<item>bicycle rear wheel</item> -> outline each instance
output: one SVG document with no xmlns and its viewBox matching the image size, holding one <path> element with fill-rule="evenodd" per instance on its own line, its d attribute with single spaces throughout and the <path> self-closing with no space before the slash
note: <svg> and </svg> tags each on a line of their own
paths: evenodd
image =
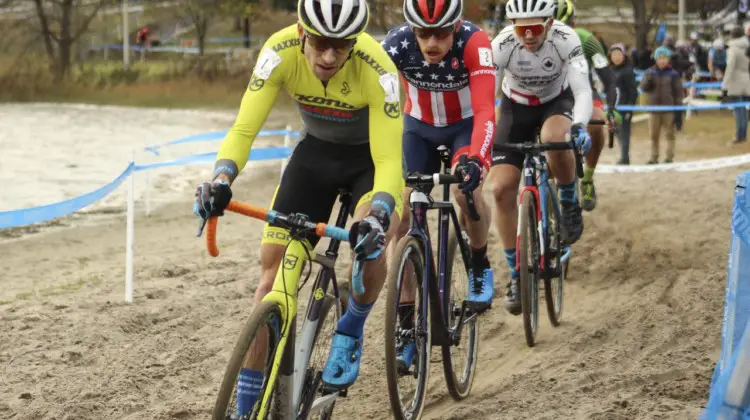
<svg viewBox="0 0 750 420">
<path fill-rule="evenodd" d="M 547 221 L 548 225 L 547 234 L 548 243 L 546 247 L 547 251 L 545 260 L 547 265 L 547 269 L 544 276 L 545 298 L 548 317 L 551 324 L 555 327 L 559 326 L 562 315 L 563 305 L 563 286 L 567 271 L 567 260 L 562 262 L 562 257 L 566 251 L 566 247 L 562 242 L 560 230 L 560 220 L 559 215 L 555 210 L 555 206 L 552 197 L 557 197 L 557 191 L 555 185 L 550 181 L 548 192 L 549 197 L 547 200 Z"/>
<path fill-rule="evenodd" d="M 538 223 L 536 198 L 532 191 L 527 190 L 521 195 L 522 209 L 518 222 L 520 237 L 519 243 L 520 281 L 519 285 L 523 320 L 526 342 L 529 347 L 533 347 L 538 326 L 538 292 L 540 247 L 537 227 Z"/>
<path fill-rule="evenodd" d="M 237 419 L 244 415 L 251 419 L 256 419 L 262 397 L 268 390 L 275 391 L 276 377 L 271 377 L 271 370 L 278 351 L 285 351 L 280 345 L 283 325 L 282 310 L 275 302 L 264 301 L 257 306 L 244 326 L 231 356 L 217 397 L 212 416 L 213 420 Z M 253 358 L 262 360 L 263 381 L 260 396 L 251 413 L 238 413 L 237 402 L 237 386 L 240 371 L 245 361 Z M 273 418 L 274 411 L 269 408 L 267 419 Z M 273 402 L 269 399 L 269 405 L 272 409 Z"/>
<path fill-rule="evenodd" d="M 449 394 L 457 401 L 465 398 L 470 392 L 474 377 L 477 362 L 479 335 L 477 315 L 463 308 L 463 303 L 467 298 L 469 283 L 468 268 L 465 264 L 458 246 L 458 240 L 456 232 L 452 230 L 449 236 L 447 258 L 447 271 L 446 275 L 450 282 L 450 287 L 444 291 L 448 296 L 448 307 L 444 309 L 448 312 L 448 323 L 449 331 L 455 331 L 461 321 L 461 334 L 457 343 L 449 343 L 442 346 L 443 368 Z M 464 319 L 461 320 L 462 311 L 466 311 Z M 465 237 L 465 231 L 458 232 Z"/>
<path fill-rule="evenodd" d="M 422 287 L 425 261 L 421 243 L 414 237 L 406 236 L 399 241 L 396 247 L 388 277 L 388 289 L 386 305 L 385 334 L 385 361 L 389 398 L 394 418 L 398 420 L 406 420 L 419 419 L 423 412 L 430 365 L 431 333 L 430 306 L 429 298 Z M 407 344 L 411 339 L 416 347 L 410 366 L 396 360 L 400 350 Z M 413 310 L 406 311 L 401 308 L 401 296 L 405 286 L 415 290 Z"/>
</svg>

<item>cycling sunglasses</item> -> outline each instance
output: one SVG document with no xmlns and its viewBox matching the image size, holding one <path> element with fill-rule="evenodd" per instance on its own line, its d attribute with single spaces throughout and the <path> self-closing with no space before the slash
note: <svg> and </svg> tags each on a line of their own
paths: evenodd
<svg viewBox="0 0 750 420">
<path fill-rule="evenodd" d="M 307 33 L 306 32 L 305 37 L 309 44 L 317 51 L 323 53 L 329 49 L 333 49 L 335 53 L 340 55 L 347 54 L 352 50 L 356 42 L 356 39 L 350 39 L 332 38 L 314 35 Z"/>
<path fill-rule="evenodd" d="M 413 28 L 413 31 L 416 37 L 422 40 L 428 40 L 433 37 L 437 38 L 438 40 L 442 40 L 446 39 L 455 31 L 453 26 L 448 27 L 438 28 Z"/>
<path fill-rule="evenodd" d="M 514 33 L 520 38 L 525 38 L 529 33 L 531 37 L 535 37 L 539 36 L 543 34 L 546 28 L 546 26 L 549 21 L 549 19 L 542 23 L 528 24 L 514 24 Z"/>
</svg>

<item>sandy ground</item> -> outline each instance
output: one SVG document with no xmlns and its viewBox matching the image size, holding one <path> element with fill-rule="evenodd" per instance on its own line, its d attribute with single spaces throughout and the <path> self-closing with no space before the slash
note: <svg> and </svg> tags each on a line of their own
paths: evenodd
<svg viewBox="0 0 750 420">
<path fill-rule="evenodd" d="M 706 401 L 712 369 L 720 351 L 720 331 L 734 179 L 745 167 L 709 172 L 598 175 L 599 208 L 585 217 L 586 233 L 575 249 L 567 287 L 563 325 L 553 330 L 542 313 L 537 347 L 526 348 L 520 319 L 505 314 L 500 305 L 481 319 L 480 364 L 470 397 L 455 404 L 445 390 L 439 352 L 435 350 L 425 419 L 695 419 Z M 259 272 L 258 246 L 262 224 L 236 216 L 224 217 L 219 234 L 222 256 L 209 258 L 200 239 L 193 237 L 197 223 L 191 212 L 191 192 L 185 191 L 178 199 L 157 209 L 149 218 L 139 212 L 136 224 L 136 291 L 133 305 L 124 304 L 124 213 L 116 213 L 96 223 L 82 223 L 73 228 L 45 229 L 43 234 L 0 239 L 0 375 L 0 419 L 205 419 L 209 413 L 238 329 L 248 315 Z M 383 298 L 368 321 L 362 376 L 347 400 L 337 405 L 336 418 L 389 418 L 383 359 Z M 234 189 L 238 200 L 267 205 L 278 177 L 278 169 L 270 168 L 240 178 Z M 506 273 L 496 235 L 493 231 L 490 248 L 499 296 Z M 716 140 L 713 156 L 725 150 L 725 140 Z M 615 153 L 607 150 L 603 161 L 615 161 Z"/>
</svg>

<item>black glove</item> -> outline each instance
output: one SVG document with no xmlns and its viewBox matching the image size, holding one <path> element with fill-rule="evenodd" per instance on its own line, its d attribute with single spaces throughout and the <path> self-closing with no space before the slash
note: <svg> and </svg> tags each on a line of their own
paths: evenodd
<svg viewBox="0 0 750 420">
<path fill-rule="evenodd" d="M 206 219 L 213 216 L 221 216 L 232 198 L 232 194 L 229 182 L 218 179 L 211 183 L 207 182 L 203 182 L 198 186 L 195 194 L 194 213 L 203 219 Z"/>
<path fill-rule="evenodd" d="M 610 108 L 607 112 L 607 117 L 608 127 L 610 131 L 614 131 L 616 130 L 618 126 L 617 121 L 616 111 Z"/>
<path fill-rule="evenodd" d="M 459 183 L 459 188 L 463 193 L 467 194 L 472 192 L 481 184 L 483 176 L 483 166 L 480 159 L 474 156 L 467 159 L 462 159 L 456 167 L 456 174 L 463 177 L 463 182 Z"/>
</svg>

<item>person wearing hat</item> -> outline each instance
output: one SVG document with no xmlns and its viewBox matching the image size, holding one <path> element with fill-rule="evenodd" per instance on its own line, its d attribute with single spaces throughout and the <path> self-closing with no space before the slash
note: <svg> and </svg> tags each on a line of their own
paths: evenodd
<svg viewBox="0 0 750 420">
<path fill-rule="evenodd" d="M 631 63 L 626 53 L 626 48 L 624 44 L 618 43 L 612 45 L 609 49 L 609 57 L 615 77 L 615 81 L 616 87 L 619 93 L 618 105 L 634 105 L 637 103 L 638 93 L 636 77 Z M 630 161 L 629 154 L 629 148 L 631 129 L 631 124 L 633 115 L 632 111 L 620 112 L 622 120 L 619 125 L 618 136 L 620 147 L 620 158 L 617 163 L 621 165 L 629 165 Z"/>
<path fill-rule="evenodd" d="M 656 49 L 653 56 L 656 61 L 655 65 L 646 71 L 640 85 L 642 91 L 649 94 L 649 105 L 662 106 L 678 106 L 682 104 L 683 96 L 683 90 L 680 75 L 671 65 L 671 51 L 663 46 Z M 674 111 L 663 111 L 661 112 L 651 112 L 649 116 L 650 135 L 652 144 L 650 164 L 658 163 L 659 151 L 659 140 L 662 128 L 664 130 L 667 142 L 666 158 L 664 163 L 672 163 L 674 158 L 675 142 Z"/>
</svg>

